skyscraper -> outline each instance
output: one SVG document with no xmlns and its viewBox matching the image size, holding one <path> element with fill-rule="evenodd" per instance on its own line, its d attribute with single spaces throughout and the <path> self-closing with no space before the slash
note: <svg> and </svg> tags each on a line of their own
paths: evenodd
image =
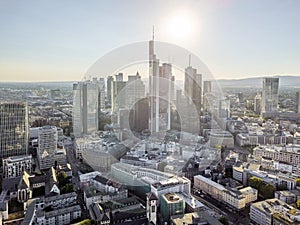
<svg viewBox="0 0 300 225">
<path fill-rule="evenodd" d="M 203 108 L 205 112 L 209 111 L 209 102 L 208 100 L 211 94 L 212 90 L 212 82 L 210 81 L 203 81 Z"/>
<path fill-rule="evenodd" d="M 112 81 L 111 92 L 111 108 L 113 112 L 118 112 L 119 109 L 125 107 L 126 103 L 127 94 L 126 93 L 126 89 L 124 89 L 126 86 L 126 81 L 123 80 L 123 73 L 118 73 L 120 74 L 115 75 L 115 81 Z"/>
<path fill-rule="evenodd" d="M 101 108 L 105 105 L 101 103 L 104 101 L 104 80 L 93 79 L 92 81 L 88 81 L 80 82 L 73 84 L 73 131 L 75 137 L 80 137 L 86 134 L 90 134 L 94 131 L 98 130 L 99 120 L 99 112 Z"/>
<path fill-rule="evenodd" d="M 28 150 L 28 134 L 29 136 L 28 127 L 28 108 L 26 103 L 0 103 L 0 158 L 4 158 L 12 156 L 23 155 L 27 154 Z"/>
<path fill-rule="evenodd" d="M 163 63 L 160 67 L 159 61 L 156 57 L 154 50 L 154 34 L 153 37 L 149 42 L 149 91 L 150 107 L 149 124 L 149 128 L 152 133 L 171 129 L 171 103 L 174 99 L 174 82 L 174 78 L 172 75 L 172 65 L 168 63 Z"/>
<path fill-rule="evenodd" d="M 276 112 L 278 109 L 278 103 L 279 83 L 279 78 L 264 78 L 263 81 L 262 100 L 262 110 L 261 108 L 262 113 L 269 113 Z"/>
<path fill-rule="evenodd" d="M 186 97 L 188 98 L 190 103 L 194 104 L 200 116 L 201 108 L 202 87 L 202 76 L 201 74 L 197 74 L 197 70 L 189 65 L 185 70 L 185 81 L 184 85 L 185 93 Z"/>
<path fill-rule="evenodd" d="M 296 113 L 300 113 L 300 92 L 297 92 L 296 95 Z"/>
<path fill-rule="evenodd" d="M 107 79 L 107 96 L 108 104 L 111 105 L 112 103 L 111 97 L 112 89 L 113 76 L 108 76 Z"/>
<path fill-rule="evenodd" d="M 46 126 L 39 128 L 38 137 L 38 146 L 37 155 L 40 167 L 40 169 L 47 169 L 54 165 L 55 157 L 55 155 L 57 151 L 57 145 L 58 139 L 57 128 L 54 126 Z"/>
</svg>

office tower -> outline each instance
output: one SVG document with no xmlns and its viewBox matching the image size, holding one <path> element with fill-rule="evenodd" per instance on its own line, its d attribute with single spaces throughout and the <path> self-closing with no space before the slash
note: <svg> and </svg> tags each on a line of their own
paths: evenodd
<svg viewBox="0 0 300 225">
<path fill-rule="evenodd" d="M 238 95 L 238 99 L 239 103 L 243 103 L 244 101 L 243 93 L 241 92 L 240 92 L 236 95 Z"/>
<path fill-rule="evenodd" d="M 296 113 L 300 113 L 300 92 L 297 92 L 296 95 Z"/>
<path fill-rule="evenodd" d="M 127 99 L 126 93 L 126 89 L 124 89 L 126 86 L 126 81 L 123 80 L 123 73 L 118 73 L 120 74 L 115 75 L 115 81 L 112 81 L 111 94 L 111 108 L 113 112 L 119 112 L 117 111 L 121 108 L 124 108 L 126 105 L 126 97 Z"/>
<path fill-rule="evenodd" d="M 229 118 L 230 116 L 230 100 L 228 99 L 223 98 L 225 99 L 220 99 L 219 102 L 219 118 Z"/>
<path fill-rule="evenodd" d="M 152 133 L 171 129 L 171 103 L 174 99 L 174 84 L 172 84 L 175 78 L 172 75 L 172 65 L 168 63 L 163 63 L 160 67 L 159 61 L 156 57 L 154 50 L 154 34 L 153 37 L 149 42 L 149 91 L 150 107 L 149 124 L 149 128 Z"/>
<path fill-rule="evenodd" d="M 28 137 L 29 133 L 28 128 L 28 108 L 26 103 L 0 103 L 0 158 L 6 158 L 12 156 L 25 155 L 28 151 Z"/>
<path fill-rule="evenodd" d="M 261 93 L 257 93 L 257 94 L 254 99 L 254 111 L 256 114 L 260 114 L 261 112 L 261 104 L 262 102 Z"/>
<path fill-rule="evenodd" d="M 54 126 L 46 126 L 39 128 L 38 139 L 38 147 L 37 154 L 40 167 L 41 170 L 50 168 L 55 165 L 55 155 L 57 151 L 58 136 L 57 132 L 57 128 Z"/>
<path fill-rule="evenodd" d="M 185 70 L 185 80 L 184 84 L 185 96 L 188 98 L 189 102 L 195 106 L 197 110 L 199 115 L 200 115 L 201 109 L 202 86 L 202 76 L 201 74 L 197 74 L 197 70 L 189 65 Z"/>
<path fill-rule="evenodd" d="M 111 97 L 112 89 L 113 76 L 108 76 L 107 79 L 107 97 L 108 103 L 111 107 L 112 101 Z"/>
<path fill-rule="evenodd" d="M 137 132 L 140 132 L 146 129 L 150 129 L 148 128 L 149 122 L 148 124 L 149 112 L 149 99 L 147 98 L 142 98 L 137 101 L 131 109 L 130 111 L 129 120 L 130 130 L 133 130 Z"/>
<path fill-rule="evenodd" d="M 94 131 L 98 130 L 99 123 L 99 112 L 101 109 L 101 104 L 104 108 L 104 80 L 97 81 L 99 80 L 95 79 L 91 81 L 87 80 L 89 81 L 80 82 L 73 84 L 73 131 L 75 137 L 80 137 L 87 134 L 91 134 Z"/>
<path fill-rule="evenodd" d="M 261 108 L 262 113 L 267 113 L 276 112 L 278 109 L 278 102 L 279 84 L 279 78 L 264 78 L 263 81 L 262 100 L 262 110 Z"/>
<path fill-rule="evenodd" d="M 128 76 L 128 80 L 126 86 L 126 106 L 130 108 L 132 108 L 137 101 L 145 97 L 145 86 L 142 80 L 141 81 L 141 77 L 137 71 L 136 75 L 132 75 Z"/>
<path fill-rule="evenodd" d="M 212 89 L 212 82 L 210 81 L 203 81 L 203 108 L 205 112 L 209 111 L 210 103 L 209 104 L 209 99 L 211 95 Z"/>
</svg>

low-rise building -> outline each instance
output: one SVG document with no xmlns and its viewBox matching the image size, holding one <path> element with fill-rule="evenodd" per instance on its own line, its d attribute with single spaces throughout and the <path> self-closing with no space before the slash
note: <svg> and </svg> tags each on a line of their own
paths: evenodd
<svg viewBox="0 0 300 225">
<path fill-rule="evenodd" d="M 250 208 L 250 221 L 255 224 L 262 225 L 269 225 L 276 224 L 274 225 L 285 224 L 299 224 L 300 222 L 300 211 L 284 202 L 275 198 L 274 199 L 270 199 L 263 201 L 257 202 L 252 204 Z"/>
<path fill-rule="evenodd" d="M 232 134 L 230 132 L 221 130 L 212 130 L 209 135 L 210 147 L 223 146 L 226 148 L 234 148 L 234 138 Z"/>
<path fill-rule="evenodd" d="M 208 178 L 199 175 L 194 177 L 194 189 L 203 191 L 204 192 L 208 194 L 215 199 L 221 202 L 222 202 L 235 210 L 240 210 L 246 207 L 246 205 L 250 204 L 252 202 L 257 200 L 258 191 L 255 189 L 250 187 L 240 188 L 242 189 L 232 188 L 226 188 L 223 186 L 213 181 Z"/>
<path fill-rule="evenodd" d="M 166 222 L 170 221 L 170 217 L 175 215 L 179 215 L 184 214 L 185 210 L 185 203 L 183 198 L 178 195 L 174 193 L 170 193 L 166 194 L 163 194 L 160 198 L 160 212 L 164 222 Z"/>
<path fill-rule="evenodd" d="M 32 156 L 30 155 L 23 155 L 19 156 L 13 156 L 3 159 L 3 178 L 11 178 L 18 177 L 22 176 L 24 171 L 26 171 L 29 173 L 33 172 L 32 171 Z"/>
</svg>

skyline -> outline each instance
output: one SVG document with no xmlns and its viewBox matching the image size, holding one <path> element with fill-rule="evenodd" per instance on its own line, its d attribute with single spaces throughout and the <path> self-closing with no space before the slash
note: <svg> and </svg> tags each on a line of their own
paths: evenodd
<svg viewBox="0 0 300 225">
<path fill-rule="evenodd" d="M 0 59 L 0 66 L 1 82 L 9 81 L 13 82 L 20 81 L 55 81 L 82 80 L 91 65 L 101 57 L 112 50 L 122 46 L 151 39 L 153 25 L 155 25 L 155 40 L 171 43 L 186 49 L 198 56 L 208 67 L 216 79 L 240 79 L 250 77 L 289 75 L 300 76 L 300 66 L 297 62 L 300 57 L 300 47 L 298 43 L 300 31 L 296 30 L 300 16 L 297 12 L 300 7 L 300 2 L 295 0 L 287 1 L 235 1 L 231 0 L 197 1 L 191 1 L 184 2 L 176 1 L 162 3 L 155 1 L 145 7 L 145 1 L 135 1 L 125 2 L 113 1 L 108 3 L 100 1 L 80 2 L 65 1 L 39 2 L 30 1 L 25 3 L 14 1 L 6 2 L 0 1 L 0 25 L 2 36 Z"/>
</svg>

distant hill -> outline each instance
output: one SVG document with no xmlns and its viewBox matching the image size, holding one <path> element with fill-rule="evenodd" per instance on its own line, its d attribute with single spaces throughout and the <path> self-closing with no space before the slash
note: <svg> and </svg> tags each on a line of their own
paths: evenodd
<svg viewBox="0 0 300 225">
<path fill-rule="evenodd" d="M 241 79 L 225 79 L 217 80 L 221 87 L 262 87 L 262 84 L 263 76 L 261 77 L 257 77 Z M 293 88 L 299 87 L 300 89 L 300 75 L 298 76 L 273 76 L 275 77 L 279 77 L 279 82 L 280 88 L 285 87 L 295 87 Z"/>
</svg>

